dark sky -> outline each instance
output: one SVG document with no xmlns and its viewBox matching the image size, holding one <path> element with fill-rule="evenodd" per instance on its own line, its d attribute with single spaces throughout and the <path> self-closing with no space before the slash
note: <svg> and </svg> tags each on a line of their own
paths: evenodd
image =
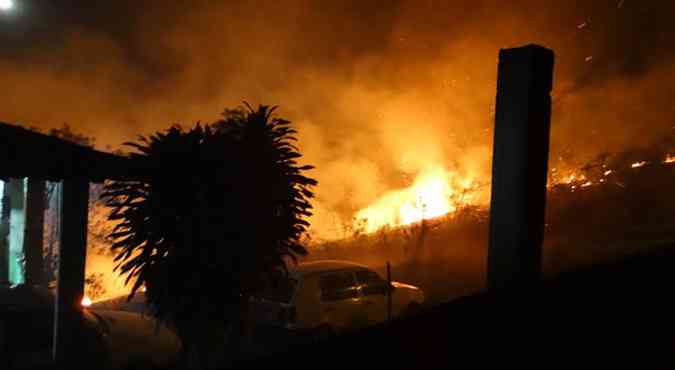
<svg viewBox="0 0 675 370">
<path fill-rule="evenodd" d="M 18 11 L 0 15 L 0 120 L 45 128 L 68 123 L 86 134 L 96 136 L 99 143 L 119 147 L 120 142 L 178 123 L 215 120 L 223 108 L 237 105 L 242 101 L 280 105 L 279 113 L 297 123 L 307 160 L 318 166 L 316 175 L 322 183 L 320 196 L 328 208 L 360 207 L 397 184 L 399 171 L 414 173 L 431 161 L 482 177 L 488 172 L 498 49 L 536 42 L 556 51 L 552 151 L 552 160 L 565 155 L 576 164 L 603 152 L 644 145 L 659 136 L 672 135 L 675 124 L 675 2 L 651 0 L 580 0 L 558 1 L 524 0 L 446 0 L 336 1 L 322 0 L 264 1 L 134 1 L 16 0 Z"/>
</svg>

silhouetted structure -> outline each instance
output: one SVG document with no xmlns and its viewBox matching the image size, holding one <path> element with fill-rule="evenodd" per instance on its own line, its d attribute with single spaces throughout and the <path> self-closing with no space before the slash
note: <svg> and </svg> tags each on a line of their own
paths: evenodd
<svg viewBox="0 0 675 370">
<path fill-rule="evenodd" d="M 554 55 L 552 51 L 536 45 L 500 50 L 494 138 L 491 213 L 487 279 L 489 289 L 524 287 L 539 281 L 541 272 L 541 251 L 543 240 L 551 108 L 550 90 L 552 86 Z"/>
<path fill-rule="evenodd" d="M 44 216 L 46 199 L 45 195 L 46 187 L 45 181 L 29 179 L 26 184 L 26 199 L 25 210 L 26 214 L 24 238 L 25 274 L 25 282 L 29 285 L 41 285 L 45 284 L 44 275 L 43 247 L 44 232 Z"/>
<path fill-rule="evenodd" d="M 6 263 L 8 251 L 7 230 L 11 223 L 10 210 L 21 206 L 28 218 L 25 228 L 20 233 L 27 261 L 26 278 L 29 283 L 41 282 L 41 270 L 38 255 L 38 248 L 41 244 L 40 237 L 36 233 L 41 233 L 40 220 L 43 211 L 44 181 L 59 181 L 63 188 L 61 201 L 62 205 L 59 268 L 57 283 L 57 296 L 55 304 L 54 355 L 57 361 L 75 359 L 80 355 L 72 340 L 75 331 L 69 325 L 73 324 L 83 296 L 85 263 L 89 182 L 101 182 L 107 179 L 124 180 L 138 179 L 149 170 L 138 161 L 94 150 L 90 148 L 0 122 L 0 178 L 10 186 L 4 193 L 0 232 L 3 237 L 0 244 L 0 263 L 4 264 L 0 271 L 0 279 L 7 281 Z M 25 177 L 27 179 L 28 198 L 23 194 Z M 14 186 L 22 191 L 13 191 Z"/>
</svg>

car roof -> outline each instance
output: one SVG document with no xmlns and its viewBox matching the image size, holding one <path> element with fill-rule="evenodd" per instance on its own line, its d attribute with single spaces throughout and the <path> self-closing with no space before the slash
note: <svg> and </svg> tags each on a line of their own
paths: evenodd
<svg viewBox="0 0 675 370">
<path fill-rule="evenodd" d="M 290 269 L 292 273 L 302 276 L 310 274 L 334 271 L 349 269 L 369 269 L 369 267 L 364 265 L 348 261 L 338 260 L 317 260 L 319 261 L 306 262 L 298 264 Z"/>
</svg>

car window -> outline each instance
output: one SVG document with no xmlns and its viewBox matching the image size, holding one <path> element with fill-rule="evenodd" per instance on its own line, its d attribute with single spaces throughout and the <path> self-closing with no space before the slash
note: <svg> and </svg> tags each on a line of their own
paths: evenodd
<svg viewBox="0 0 675 370">
<path fill-rule="evenodd" d="M 335 301 L 356 298 L 358 297 L 358 292 L 352 272 L 348 271 L 342 272 L 328 273 L 321 276 L 320 280 L 321 296 L 321 300 L 325 302 Z"/>
<path fill-rule="evenodd" d="M 372 295 L 383 295 L 387 294 L 387 284 L 386 280 L 382 279 L 376 272 L 368 270 L 360 270 L 355 273 L 357 281 L 361 287 L 361 293 L 367 296 Z"/>
</svg>

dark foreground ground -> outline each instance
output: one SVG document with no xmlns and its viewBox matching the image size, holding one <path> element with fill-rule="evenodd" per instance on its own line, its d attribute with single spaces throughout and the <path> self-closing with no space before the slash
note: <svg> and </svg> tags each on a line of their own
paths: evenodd
<svg viewBox="0 0 675 370">
<path fill-rule="evenodd" d="M 476 294 L 429 308 L 414 317 L 312 344 L 306 336 L 294 338 L 284 334 L 267 338 L 276 354 L 237 362 L 238 368 L 274 368 L 311 369 L 324 368 L 437 369 L 463 366 L 484 367 L 494 364 L 507 368 L 534 365 L 541 368 L 559 367 L 574 368 L 587 368 L 591 366 L 602 369 L 619 366 L 641 369 L 650 368 L 675 369 L 675 301 L 671 298 L 675 293 L 675 245 L 669 244 L 649 249 L 649 253 L 633 256 L 622 261 L 565 273 L 545 282 L 540 288 L 524 293 L 507 293 L 500 295 Z M 87 349 L 83 348 L 82 368 L 103 368 L 86 359 Z M 36 322 L 34 317 L 26 317 L 20 322 Z M 137 369 L 149 368 L 140 364 Z M 0 370 L 7 368 L 0 363 Z"/>
<path fill-rule="evenodd" d="M 314 344 L 292 343 L 275 355 L 253 361 L 241 362 L 240 368 L 287 366 L 296 369 L 324 367 L 342 368 L 423 369 L 449 368 L 468 362 L 472 367 L 494 363 L 499 366 L 535 365 L 539 367 L 562 366 L 580 368 L 591 366 L 629 366 L 635 368 L 675 368 L 675 304 L 672 298 L 675 293 L 675 244 L 651 249 L 649 254 L 634 256 L 624 261 L 565 273 L 529 292 L 498 295 L 478 294 L 431 308 L 415 317 Z"/>
</svg>

